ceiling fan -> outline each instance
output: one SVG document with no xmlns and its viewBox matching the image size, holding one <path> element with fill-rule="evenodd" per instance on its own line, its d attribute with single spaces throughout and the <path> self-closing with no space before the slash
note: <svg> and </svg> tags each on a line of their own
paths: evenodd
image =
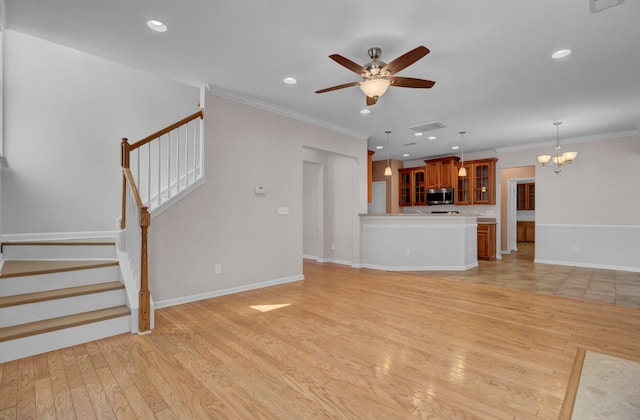
<svg viewBox="0 0 640 420">
<path fill-rule="evenodd" d="M 372 60 L 362 66 L 338 54 L 328 56 L 339 64 L 361 76 L 363 80 L 339 85 L 319 90 L 314 93 L 322 93 L 354 86 L 359 86 L 366 96 L 366 104 L 369 106 L 376 104 L 377 100 L 384 94 L 389 86 L 412 88 L 430 88 L 436 83 L 433 81 L 414 78 L 398 77 L 393 75 L 419 60 L 430 52 L 425 46 L 420 46 L 399 57 L 387 64 L 379 59 L 381 53 L 381 49 L 377 47 L 370 48 L 367 53 Z"/>
</svg>

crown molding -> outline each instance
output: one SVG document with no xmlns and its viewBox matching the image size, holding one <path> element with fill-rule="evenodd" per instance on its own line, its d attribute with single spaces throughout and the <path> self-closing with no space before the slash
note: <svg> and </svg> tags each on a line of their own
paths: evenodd
<svg viewBox="0 0 640 420">
<path fill-rule="evenodd" d="M 250 106 L 261 109 L 289 118 L 319 127 L 327 129 L 349 136 L 362 140 L 367 140 L 367 135 L 356 131 L 350 130 L 344 128 L 319 119 L 281 107 L 231 90 L 226 89 L 210 84 L 205 85 L 208 92 L 214 95 Z"/>
<path fill-rule="evenodd" d="M 638 130 L 625 130 L 627 131 L 622 131 L 578 137 L 561 139 L 561 145 L 565 145 L 611 139 L 616 138 L 620 138 L 639 135 L 640 131 Z M 521 145 L 494 148 L 493 150 L 498 153 L 537 149 L 543 147 L 552 147 L 556 145 L 556 140 L 542 142 L 525 144 Z"/>
</svg>

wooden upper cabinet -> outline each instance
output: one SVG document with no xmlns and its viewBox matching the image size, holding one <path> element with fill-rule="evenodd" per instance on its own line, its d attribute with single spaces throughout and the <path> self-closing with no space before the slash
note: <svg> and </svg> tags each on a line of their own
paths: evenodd
<svg viewBox="0 0 640 420">
<path fill-rule="evenodd" d="M 484 159 L 464 162 L 464 166 L 468 175 L 464 177 L 457 177 L 456 204 L 462 205 L 467 204 L 495 204 L 496 198 L 496 194 L 495 190 L 496 186 L 496 166 L 497 158 Z M 456 165 L 459 168 L 461 164 Z"/>
<path fill-rule="evenodd" d="M 426 205 L 425 168 L 420 167 L 418 168 L 409 168 L 399 169 L 399 206 Z"/>
<path fill-rule="evenodd" d="M 517 184 L 517 210 L 535 210 L 535 183 L 523 183 L 521 184 Z"/>
<path fill-rule="evenodd" d="M 455 188 L 458 167 L 457 163 L 460 159 L 454 156 L 450 156 L 444 158 L 425 160 L 426 168 L 426 189 L 445 188 Z"/>
</svg>

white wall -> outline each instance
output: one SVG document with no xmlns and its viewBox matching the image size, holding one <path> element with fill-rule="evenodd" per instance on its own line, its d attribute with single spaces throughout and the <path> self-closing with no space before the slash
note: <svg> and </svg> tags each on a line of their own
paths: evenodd
<svg viewBox="0 0 640 420">
<path fill-rule="evenodd" d="M 13 31 L 4 31 L 5 42 L 4 59 L 4 151 L 12 167 L 2 175 L 2 234 L 12 234 L 115 230 L 121 201 L 120 139 L 127 136 L 131 143 L 196 111 L 199 100 L 199 89 L 185 85 L 69 48 Z"/>
<path fill-rule="evenodd" d="M 353 252 L 360 248 L 359 235 L 341 235 L 344 230 L 358 231 L 358 213 L 366 211 L 367 191 L 367 158 L 366 141 L 298 121 L 255 107 L 207 93 L 205 116 L 205 172 L 207 183 L 154 219 L 150 228 L 150 290 L 160 306 L 302 278 L 303 230 L 303 161 L 309 160 L 310 148 L 326 153 L 326 167 L 322 170 L 324 178 L 324 209 L 327 205 L 336 207 L 330 212 L 324 211 L 325 223 L 324 230 L 325 242 L 335 239 L 336 249 L 350 249 L 345 258 L 355 260 L 360 257 Z M 346 188 L 350 197 L 339 196 L 345 193 L 334 186 L 339 182 L 352 185 Z M 267 195 L 256 195 L 253 188 L 258 184 L 266 186 Z M 290 215 L 278 215 L 278 207 L 289 207 Z M 214 264 L 222 264 L 222 273 L 214 274 Z M 340 179 L 327 175 L 336 170 Z M 334 230 L 338 226 L 339 236 Z"/>
<path fill-rule="evenodd" d="M 563 168 L 561 173 L 557 175 L 549 168 L 536 168 L 536 238 L 535 257 L 537 262 L 541 262 L 599 268 L 640 271 L 640 195 L 637 190 L 640 177 L 640 135 L 566 145 L 566 150 L 578 151 L 578 157 L 574 163 Z M 548 148 L 498 154 L 499 164 L 503 168 L 530 165 L 538 154 L 549 153 Z"/>
</svg>

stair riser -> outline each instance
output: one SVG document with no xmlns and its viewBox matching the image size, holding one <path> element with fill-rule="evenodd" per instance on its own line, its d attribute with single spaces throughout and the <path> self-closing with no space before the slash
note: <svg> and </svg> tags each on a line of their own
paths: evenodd
<svg viewBox="0 0 640 420">
<path fill-rule="evenodd" d="M 129 333 L 131 326 L 131 316 L 124 316 L 94 323 L 79 326 L 57 331 L 17 339 L 4 342 L 0 342 L 0 363 L 6 362 L 84 343 L 124 333 Z"/>
<path fill-rule="evenodd" d="M 61 272 L 28 276 L 12 277 L 0 279 L 0 296 L 10 296 L 35 292 L 102 283 L 119 280 L 120 276 L 119 267 L 115 265 L 111 266 Z"/>
<path fill-rule="evenodd" d="M 48 319 L 123 305 L 127 305 L 126 293 L 124 289 L 112 291 L 52 300 L 8 307 L 4 308 L 0 308 L 0 328 Z"/>
<path fill-rule="evenodd" d="M 4 260 L 33 260 L 42 259 L 46 260 L 65 259 L 81 260 L 84 259 L 115 259 L 115 245 L 18 245 L 4 244 L 2 252 Z"/>
</svg>

